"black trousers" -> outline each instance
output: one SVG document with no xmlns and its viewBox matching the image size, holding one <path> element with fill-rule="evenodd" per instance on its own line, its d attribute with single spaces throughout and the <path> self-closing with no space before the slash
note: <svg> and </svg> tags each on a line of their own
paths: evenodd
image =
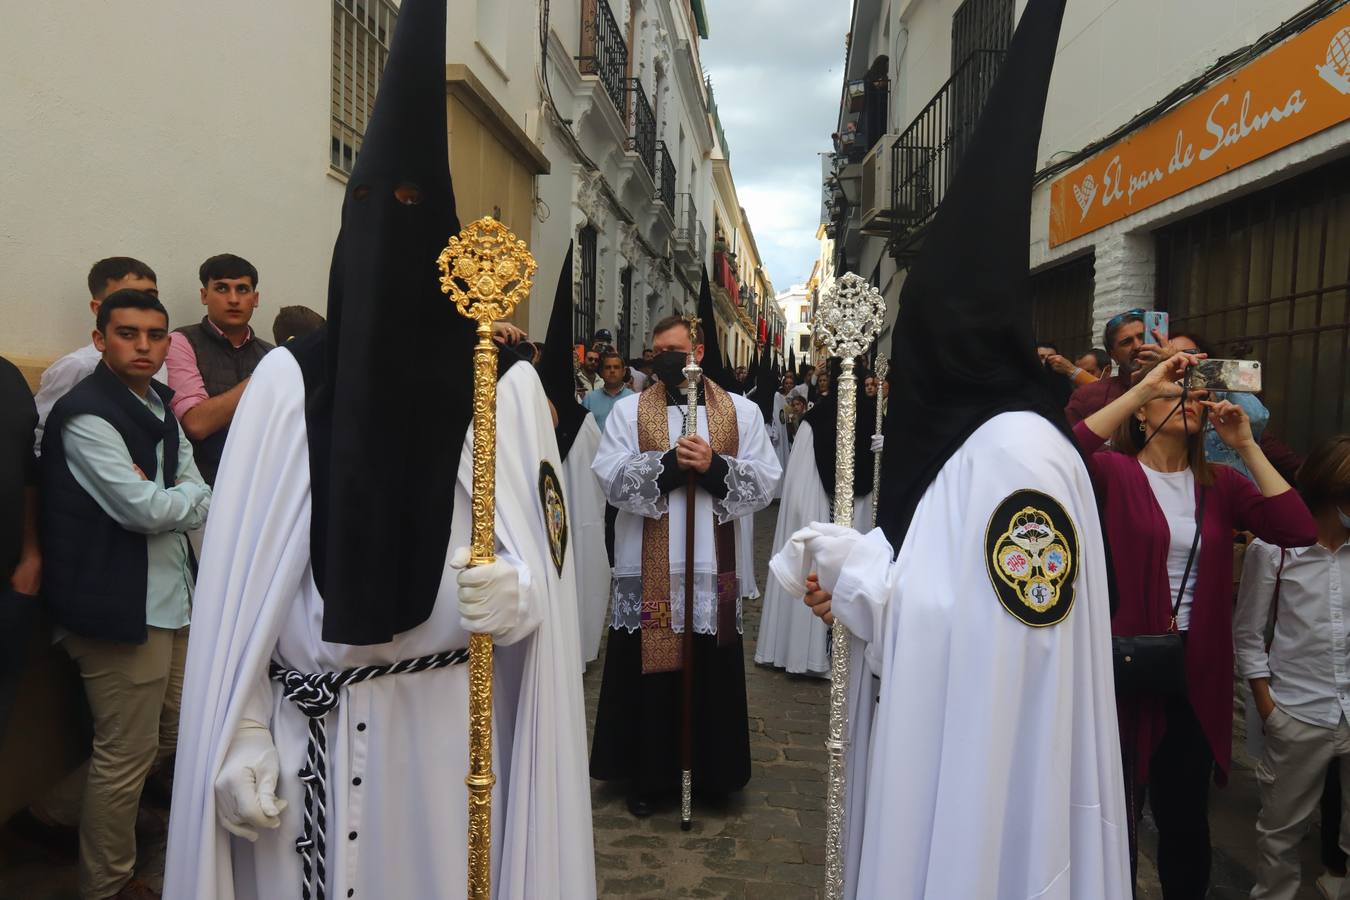
<svg viewBox="0 0 1350 900">
<path fill-rule="evenodd" d="M 1126 793 L 1132 795 L 1134 823 L 1138 821 L 1146 797 L 1149 802 L 1159 834 L 1157 867 L 1164 900 L 1204 900 L 1209 882 L 1211 859 L 1211 848 L 1208 818 L 1208 797 L 1214 762 L 1210 747 L 1188 700 L 1183 697 L 1169 699 L 1166 709 L 1166 731 L 1149 762 L 1149 783 Z M 1137 873 L 1137 847 L 1132 844 L 1132 873 Z M 1133 773 L 1127 769 L 1127 786 Z"/>
</svg>

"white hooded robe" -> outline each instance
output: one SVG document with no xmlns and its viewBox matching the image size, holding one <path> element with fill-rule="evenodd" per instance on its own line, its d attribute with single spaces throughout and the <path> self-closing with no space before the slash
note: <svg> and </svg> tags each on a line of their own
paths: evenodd
<svg viewBox="0 0 1350 900">
<path fill-rule="evenodd" d="M 1077 450 L 1046 420 L 1029 412 L 1010 412 L 987 421 L 952 455 L 923 495 L 897 558 L 880 528 L 857 540 L 835 586 L 831 610 L 854 634 L 845 836 L 846 897 L 909 900 L 1126 900 L 1132 895 L 1124 793 L 1114 695 L 1104 545 L 1091 482 Z M 986 529 L 1003 499 L 1024 488 L 1055 497 L 1075 524 L 1079 559 L 1073 607 L 1059 624 L 1032 628 L 1001 606 L 986 564 Z M 794 540 L 771 563 L 776 576 L 796 585 L 814 566 Z"/>
<path fill-rule="evenodd" d="M 203 554 L 186 675 L 164 893 L 167 900 L 289 900 L 300 897 L 303 791 L 299 778 L 308 739 L 306 718 L 265 675 L 270 661 L 310 673 L 392 662 L 468 645 L 458 622 L 456 573 L 448 566 L 430 619 L 383 645 L 335 645 L 321 640 L 323 606 L 310 569 L 310 490 L 303 377 L 292 354 L 277 350 L 258 365 L 233 420 Z M 498 382 L 496 529 L 499 546 L 521 570 L 526 620 L 495 649 L 492 880 L 494 898 L 517 900 L 592 898 L 596 893 L 572 554 L 559 572 L 552 560 L 540 493 L 541 459 L 561 469 L 544 393 L 531 366 L 515 364 Z M 343 689 L 339 707 L 328 715 L 327 897 L 456 898 L 466 894 L 468 666 L 459 665 L 437 670 L 380 677 Z M 255 844 L 230 835 L 217 822 L 213 785 L 241 717 L 267 723 L 281 759 L 278 795 L 287 801 L 279 829 L 262 832 Z M 450 548 L 469 544 L 472 429 L 461 450 Z M 417 489 L 417 472 L 408 472 L 409 491 Z"/>
</svg>

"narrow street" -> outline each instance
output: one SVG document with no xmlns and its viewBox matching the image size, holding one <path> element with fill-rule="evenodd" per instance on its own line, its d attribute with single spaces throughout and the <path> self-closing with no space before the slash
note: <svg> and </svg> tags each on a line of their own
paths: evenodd
<svg viewBox="0 0 1350 900">
<path fill-rule="evenodd" d="M 599 896 L 607 898 L 727 898 L 731 900 L 806 900 L 822 896 L 823 864 L 828 683 L 822 680 L 789 676 L 753 663 L 761 604 L 755 600 L 745 606 L 745 647 L 753 772 L 748 788 L 720 809 L 697 804 L 692 832 L 680 831 L 677 810 L 666 810 L 641 821 L 627 813 L 622 792 L 593 782 L 593 817 Z M 1240 742 L 1230 786 L 1211 792 L 1211 824 L 1215 846 L 1211 899 L 1234 900 L 1246 897 L 1252 883 L 1255 817 L 1259 806 L 1250 760 L 1241 755 Z M 74 869 L 54 866 L 25 857 L 20 848 L 0 843 L 0 900 L 77 900 Z M 1157 838 L 1147 818 L 1141 829 L 1139 900 L 1162 900 L 1152 856 Z M 757 577 L 762 591 L 778 509 L 776 504 L 757 515 L 755 534 Z M 1305 882 L 1297 900 L 1318 900 L 1310 881 L 1319 873 L 1314 833 L 1303 844 Z M 165 850 L 161 843 L 143 849 L 142 876 L 155 887 L 161 885 Z M 593 723 L 603 664 L 603 655 L 587 669 L 585 688 L 589 723 Z"/>
</svg>

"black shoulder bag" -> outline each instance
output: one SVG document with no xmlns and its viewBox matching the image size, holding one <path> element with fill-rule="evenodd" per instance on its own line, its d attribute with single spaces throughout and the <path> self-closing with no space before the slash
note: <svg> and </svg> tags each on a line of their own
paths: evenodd
<svg viewBox="0 0 1350 900">
<path fill-rule="evenodd" d="M 1168 632 L 1155 635 L 1113 636 L 1113 660 L 1116 694 L 1129 696 L 1152 695 L 1163 697 L 1184 695 L 1186 690 L 1185 656 L 1181 636 L 1177 627 L 1177 617 L 1199 546 L 1208 489 L 1202 486 L 1197 506 L 1195 535 L 1173 607 Z"/>
</svg>

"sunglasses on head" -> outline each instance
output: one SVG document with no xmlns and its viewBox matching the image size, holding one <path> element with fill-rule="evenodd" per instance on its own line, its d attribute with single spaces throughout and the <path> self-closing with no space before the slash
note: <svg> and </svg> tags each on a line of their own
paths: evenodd
<svg viewBox="0 0 1350 900">
<path fill-rule="evenodd" d="M 1121 313 L 1109 319 L 1106 324 L 1105 328 L 1108 332 L 1114 330 L 1124 323 L 1128 319 L 1132 317 L 1142 320 L 1145 310 L 1141 308 L 1135 308 Z"/>
</svg>

